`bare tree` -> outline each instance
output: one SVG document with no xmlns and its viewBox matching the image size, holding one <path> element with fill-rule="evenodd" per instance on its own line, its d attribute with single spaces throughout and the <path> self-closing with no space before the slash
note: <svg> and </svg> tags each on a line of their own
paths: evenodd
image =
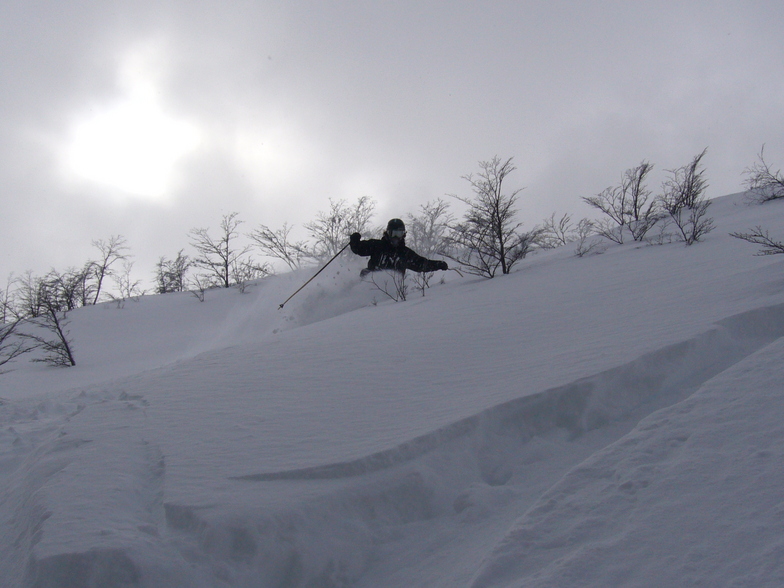
<svg viewBox="0 0 784 588">
<path fill-rule="evenodd" d="M 246 257 L 251 249 L 250 245 L 239 246 L 235 243 L 239 237 L 239 226 L 244 222 L 237 218 L 238 213 L 234 212 L 222 217 L 219 236 L 215 238 L 209 234 L 209 229 L 203 228 L 195 228 L 190 231 L 191 243 L 199 255 L 193 261 L 194 265 L 204 270 L 204 277 L 207 281 L 224 288 L 229 288 L 234 284 L 237 268 L 247 261 Z"/>
<path fill-rule="evenodd" d="M 366 231 L 370 220 L 373 216 L 376 202 L 364 195 L 354 205 L 350 205 L 344 200 L 334 201 L 329 198 L 330 208 L 328 212 L 319 212 L 315 220 L 304 225 L 314 240 L 311 256 L 318 260 L 325 259 L 335 255 L 345 247 L 351 234 L 356 232 L 361 233 Z"/>
<path fill-rule="evenodd" d="M 643 161 L 639 166 L 625 170 L 620 186 L 609 187 L 596 196 L 582 198 L 586 203 L 602 212 L 606 217 L 596 222 L 597 233 L 619 244 L 624 243 L 624 229 L 628 230 L 635 241 L 642 241 L 647 233 L 656 223 L 660 218 L 657 211 L 655 199 L 651 200 L 651 193 L 647 188 L 645 183 L 647 176 L 653 168 L 653 164 Z"/>
<path fill-rule="evenodd" d="M 426 257 L 439 254 L 447 248 L 449 227 L 454 221 L 454 217 L 449 211 L 449 203 L 439 198 L 420 205 L 418 214 L 408 214 L 407 233 L 406 235 L 407 244 L 420 254 Z"/>
<path fill-rule="evenodd" d="M 43 281 L 29 270 L 17 279 L 18 286 L 15 295 L 15 305 L 16 311 L 20 317 L 27 318 L 39 316 L 43 311 L 42 295 Z"/>
<path fill-rule="evenodd" d="M 265 263 L 259 264 L 251 259 L 243 259 L 232 265 L 232 278 L 235 286 L 241 293 L 245 293 L 249 282 L 260 279 L 273 273 L 269 265 Z"/>
<path fill-rule="evenodd" d="M 660 206 L 669 215 L 679 232 L 679 236 L 688 246 L 699 241 L 714 228 L 713 219 L 706 216 L 711 201 L 706 199 L 705 194 L 708 185 L 701 162 L 708 148 L 694 157 L 690 163 L 674 170 L 667 170 L 670 177 L 664 182 L 660 198 Z"/>
<path fill-rule="evenodd" d="M 88 260 L 81 269 L 75 272 L 81 283 L 79 284 L 78 291 L 80 298 L 78 306 L 86 306 L 92 304 L 95 299 L 96 285 L 94 282 L 94 278 L 96 266 L 96 262 Z"/>
<path fill-rule="evenodd" d="M 773 200 L 784 198 L 784 177 L 779 169 L 774 172 L 764 158 L 764 144 L 758 155 L 758 161 L 744 171 L 745 179 L 744 184 L 749 193 L 750 199 L 755 202 L 762 203 Z"/>
<path fill-rule="evenodd" d="M 170 292 L 181 292 L 186 290 L 186 275 L 192 264 L 191 259 L 180 250 L 174 260 L 170 260 L 162 256 L 156 264 L 155 277 L 155 292 L 159 294 L 164 294 Z"/>
<path fill-rule="evenodd" d="M 670 227 L 674 224 L 671 217 L 667 216 L 663 216 L 656 226 L 657 231 L 645 239 L 650 244 L 659 246 L 672 243 L 676 236 L 670 231 Z"/>
<path fill-rule="evenodd" d="M 774 240 L 769 234 L 768 230 L 763 230 L 761 226 L 757 226 L 748 233 L 741 233 L 735 232 L 729 234 L 734 237 L 763 247 L 755 254 L 759 256 L 778 254 L 784 254 L 784 242 Z"/>
<path fill-rule="evenodd" d="M 15 293 L 15 301 L 16 311 L 21 317 L 34 318 L 45 312 L 48 305 L 60 311 L 69 311 L 79 307 L 97 303 L 103 292 L 106 277 L 115 276 L 113 267 L 117 262 L 126 260 L 128 247 L 123 236 L 112 236 L 107 243 L 103 240 L 93 241 L 93 245 L 97 247 L 101 253 L 100 261 L 88 261 L 80 268 L 69 268 L 63 272 L 52 269 L 43 277 L 35 276 L 29 271 L 14 281 L 17 286 Z"/>
<path fill-rule="evenodd" d="M 645 182 L 648 173 L 653 169 L 653 165 L 647 162 L 642 162 L 639 166 L 626 171 L 625 180 L 622 184 L 622 189 L 628 192 L 629 211 L 628 215 L 629 219 L 627 224 L 635 241 L 642 241 L 649 230 L 655 225 L 659 218 L 655 199 L 651 199 L 651 192 L 647 188 Z"/>
<path fill-rule="evenodd" d="M 469 205 L 462 222 L 453 225 L 449 238 L 449 244 L 452 250 L 448 256 L 462 265 L 468 273 L 493 278 L 499 269 L 504 274 L 508 274 L 515 263 L 526 256 L 534 246 L 537 230 L 525 233 L 520 230 L 522 223 L 516 220 L 517 210 L 515 206 L 522 188 L 508 194 L 504 193 L 504 179 L 516 169 L 510 158 L 505 161 L 496 156 L 491 160 L 478 162 L 481 170 L 477 175 L 470 174 L 463 177 L 470 185 L 474 194 L 472 197 L 451 196 Z"/>
<path fill-rule="evenodd" d="M 125 238 L 120 235 L 110 237 L 108 241 L 98 240 L 91 242 L 99 251 L 101 255 L 99 260 L 88 265 L 95 278 L 94 296 L 91 304 L 97 304 L 101 294 L 105 278 L 112 275 L 112 266 L 118 261 L 122 261 L 127 260 L 128 256 L 126 253 L 129 249 Z"/>
<path fill-rule="evenodd" d="M 421 205 L 418 214 L 409 214 L 406 239 L 409 246 L 423 256 L 430 259 L 438 255 L 447 255 L 449 247 L 448 237 L 450 225 L 454 223 L 454 218 L 449 211 L 449 204 L 440 198 Z M 414 282 L 416 287 L 424 295 L 435 272 L 422 272 L 414 274 Z"/>
<path fill-rule="evenodd" d="M 32 318 L 26 319 L 25 324 L 33 327 L 33 331 L 25 331 L 19 335 L 32 343 L 31 349 L 42 349 L 45 356 L 32 360 L 47 363 L 54 366 L 67 367 L 76 365 L 72 348 L 72 343 L 69 339 L 67 312 L 60 310 L 58 301 L 50 286 L 44 284 L 41 290 L 41 303 L 44 311 Z M 43 335 L 41 331 L 50 333 L 50 336 Z"/>
<path fill-rule="evenodd" d="M 12 272 L 7 279 L 5 288 L 0 293 L 0 324 L 4 324 L 9 323 L 18 318 L 18 314 L 16 311 L 16 305 L 15 294 L 12 288 L 17 281 Z"/>
<path fill-rule="evenodd" d="M 683 210 L 673 219 L 687 245 L 701 241 L 704 236 L 715 228 L 714 222 L 713 218 L 707 217 L 707 212 L 711 202 L 710 200 L 702 200 L 692 208 Z"/>
<path fill-rule="evenodd" d="M 575 239 L 577 246 L 574 252 L 575 256 L 582 257 L 592 254 L 599 254 L 604 252 L 606 248 L 604 241 L 598 237 L 594 222 L 588 219 L 582 219 L 574 229 Z"/>
<path fill-rule="evenodd" d="M 114 274 L 113 279 L 119 295 L 112 296 L 112 300 L 117 304 L 119 308 L 123 307 L 126 300 L 138 301 L 139 297 L 145 293 L 141 288 L 141 280 L 134 280 L 131 275 L 134 262 L 123 261 L 123 270 Z"/>
<path fill-rule="evenodd" d="M 309 256 L 307 244 L 303 241 L 293 242 L 289 239 L 293 226 L 284 223 L 282 228 L 276 231 L 264 225 L 260 226 L 248 235 L 265 256 L 281 260 L 292 270 L 298 269 Z"/>
<path fill-rule="evenodd" d="M 26 344 L 26 340 L 18 335 L 17 328 L 21 321 L 16 319 L 0 324 L 0 375 L 6 372 L 1 368 L 10 363 L 18 357 L 33 350 L 36 346 Z"/>
<path fill-rule="evenodd" d="M 48 289 L 51 300 L 60 311 L 69 311 L 88 304 L 93 292 L 90 282 L 90 277 L 94 266 L 90 262 L 81 269 L 70 268 L 61 274 L 53 269 L 42 279 Z"/>
<path fill-rule="evenodd" d="M 664 182 L 663 195 L 661 199 L 666 211 L 695 207 L 704 197 L 705 191 L 708 186 L 707 181 L 704 177 L 704 170 L 701 162 L 707 151 L 706 147 L 702 152 L 696 155 L 689 164 L 674 170 L 666 170 L 670 177 Z"/>
<path fill-rule="evenodd" d="M 93 296 L 93 286 L 92 281 L 93 263 L 89 262 L 81 269 L 70 268 L 64 272 L 59 272 L 53 268 L 43 277 L 36 277 L 29 271 L 15 281 L 17 287 L 14 293 L 14 314 L 21 318 L 27 318 L 36 317 L 45 312 L 47 306 L 51 306 L 60 311 L 69 311 L 88 304 L 92 304 Z"/>
<path fill-rule="evenodd" d="M 191 294 L 201 302 L 205 302 L 206 292 L 210 286 L 206 279 L 202 276 L 197 275 L 192 278 L 190 289 Z"/>
<path fill-rule="evenodd" d="M 624 230 L 627 220 L 625 212 L 626 209 L 625 192 L 617 187 L 609 187 L 604 190 L 595 196 L 589 197 L 582 197 L 585 202 L 601 211 L 605 216 L 595 221 L 594 226 L 597 233 L 606 238 L 619 244 L 624 244 Z"/>
<path fill-rule="evenodd" d="M 571 215 L 565 214 L 557 220 L 554 212 L 551 216 L 544 220 L 537 238 L 537 245 L 543 249 L 551 249 L 565 245 L 574 240 L 576 236 L 574 228 L 571 221 Z"/>
</svg>

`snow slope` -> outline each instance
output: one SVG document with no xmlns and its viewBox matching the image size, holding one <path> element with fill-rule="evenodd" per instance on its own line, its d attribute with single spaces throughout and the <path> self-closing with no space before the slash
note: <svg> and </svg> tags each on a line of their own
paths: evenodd
<svg viewBox="0 0 784 588">
<path fill-rule="evenodd" d="M 186 293 L 79 309 L 69 315 L 78 365 L 64 370 L 24 362 L 0 377 L 0 576 L 3 586 L 118 586 L 173 587 L 308 586 L 315 587 L 781 585 L 784 566 L 781 488 L 784 452 L 781 358 L 784 330 L 784 258 L 754 256 L 754 247 L 727 235 L 762 224 L 776 234 L 784 219 L 784 202 L 749 207 L 739 194 L 715 200 L 710 210 L 717 227 L 702 244 L 614 245 L 601 254 L 577 259 L 570 246 L 524 259 L 513 274 L 488 281 L 449 272 L 445 282 L 397 304 L 358 277 L 360 258 L 337 262 L 281 310 L 276 307 L 311 274 L 302 271 L 265 280 L 247 290 L 209 291 L 203 303 Z"/>
</svg>

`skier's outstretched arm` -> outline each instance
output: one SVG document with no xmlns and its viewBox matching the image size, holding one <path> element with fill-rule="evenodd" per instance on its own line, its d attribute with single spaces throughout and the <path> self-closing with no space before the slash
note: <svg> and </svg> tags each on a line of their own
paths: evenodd
<svg viewBox="0 0 784 588">
<path fill-rule="evenodd" d="M 406 268 L 416 272 L 431 272 L 441 270 L 447 270 L 448 266 L 445 261 L 437 260 L 430 260 L 423 257 L 414 252 L 413 250 L 408 249 L 405 256 Z"/>
</svg>

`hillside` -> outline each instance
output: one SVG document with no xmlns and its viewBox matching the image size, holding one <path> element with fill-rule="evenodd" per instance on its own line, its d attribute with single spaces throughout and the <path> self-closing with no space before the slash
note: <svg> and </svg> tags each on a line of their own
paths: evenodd
<svg viewBox="0 0 784 588">
<path fill-rule="evenodd" d="M 241 294 L 238 290 L 209 291 L 203 303 L 186 293 L 83 308 L 69 314 L 78 366 L 62 370 L 22 361 L 0 378 L 0 515 L 0 575 L 7 586 L 244 587 L 248 586 L 399 587 L 782 585 L 784 578 L 781 486 L 784 481 L 784 367 L 784 256 L 754 257 L 755 247 L 728 235 L 761 224 L 781 239 L 784 201 L 750 207 L 739 194 L 716 199 L 709 210 L 717 228 L 699 245 L 613 245 L 602 254 L 577 258 L 570 246 L 529 256 L 510 274 L 489 281 L 449 272 L 445 282 L 397 304 L 358 277 L 363 260 L 351 257 L 333 265 L 280 311 L 277 306 L 313 273 L 305 271 L 265 279 Z"/>
</svg>

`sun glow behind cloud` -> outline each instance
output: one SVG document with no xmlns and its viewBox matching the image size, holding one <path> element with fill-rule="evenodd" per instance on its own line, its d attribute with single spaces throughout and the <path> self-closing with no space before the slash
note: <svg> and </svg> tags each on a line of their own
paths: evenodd
<svg viewBox="0 0 784 588">
<path fill-rule="evenodd" d="M 173 168 L 178 160 L 198 145 L 198 133 L 194 127 L 166 116 L 153 104 L 131 100 L 98 114 L 81 124 L 75 129 L 69 151 L 69 166 L 74 173 L 86 179 L 110 186 L 131 194 L 152 197 L 163 196 L 170 184 Z"/>
<path fill-rule="evenodd" d="M 87 116 L 74 125 L 66 151 L 66 166 L 71 173 L 82 179 L 98 183 L 133 196 L 156 198 L 164 197 L 172 184 L 176 164 L 184 156 L 195 149 L 200 144 L 200 132 L 196 126 L 166 113 L 157 98 L 156 79 L 160 74 L 159 70 L 150 66 L 157 53 L 146 46 L 129 54 L 119 72 L 119 80 L 124 96 L 114 104 L 96 108 Z"/>
</svg>

